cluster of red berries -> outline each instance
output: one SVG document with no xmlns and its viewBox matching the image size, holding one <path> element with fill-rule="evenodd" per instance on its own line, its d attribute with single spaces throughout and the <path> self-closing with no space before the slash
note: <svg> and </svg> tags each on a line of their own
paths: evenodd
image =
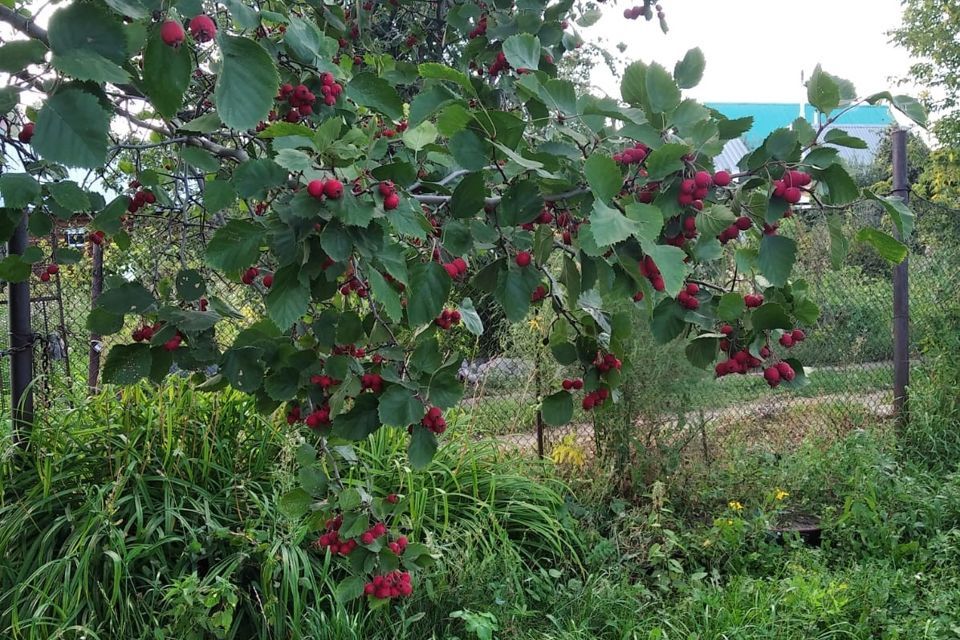
<svg viewBox="0 0 960 640">
<path fill-rule="evenodd" d="M 791 382 L 795 377 L 795 371 L 789 363 L 782 361 L 775 365 L 767 368 L 763 371 L 764 378 L 771 388 L 776 388 L 782 381 Z"/>
<path fill-rule="evenodd" d="M 395 555 L 399 556 L 403 554 L 408 546 L 409 542 L 406 536 L 399 536 L 395 541 L 388 543 L 388 547 Z"/>
<path fill-rule="evenodd" d="M 791 348 L 796 344 L 805 340 L 806 336 L 804 331 L 798 328 L 784 334 L 780 337 L 779 342 L 780 345 L 786 348 Z"/>
<path fill-rule="evenodd" d="M 601 374 L 606 373 L 613 369 L 620 370 L 622 366 L 622 362 L 617 357 L 610 353 L 604 354 L 598 352 L 594 365 Z"/>
<path fill-rule="evenodd" d="M 444 263 L 443 267 L 449 276 L 455 279 L 460 277 L 467 272 L 468 266 L 465 260 L 460 257 L 458 257 L 448 263 Z"/>
<path fill-rule="evenodd" d="M 759 307 L 763 304 L 764 300 L 764 296 L 761 294 L 745 294 L 744 297 L 744 303 L 747 308 L 755 308 Z"/>
<path fill-rule="evenodd" d="M 105 239 L 105 234 L 102 230 L 98 230 L 89 234 L 88 239 L 89 237 L 90 242 L 98 246 L 102 245 Z"/>
<path fill-rule="evenodd" d="M 25 144 L 29 144 L 33 137 L 35 128 L 35 123 L 29 122 L 23 126 L 19 132 L 17 137 L 20 142 Z"/>
<path fill-rule="evenodd" d="M 368 293 L 367 289 L 361 281 L 354 276 L 351 276 L 349 280 L 339 288 L 339 292 L 344 296 L 348 296 L 351 292 L 355 292 L 359 298 L 366 298 Z"/>
<path fill-rule="evenodd" d="M 353 344 L 347 344 L 345 345 L 335 345 L 332 351 L 334 355 L 349 355 L 359 359 L 365 358 L 366 353 L 365 349 L 361 347 L 357 347 Z"/>
<path fill-rule="evenodd" d="M 276 100 L 286 100 L 289 108 L 284 118 L 285 122 L 298 123 L 303 118 L 313 114 L 313 106 L 316 101 L 316 97 L 305 84 L 300 84 L 295 87 L 289 83 L 285 83 L 280 88 Z M 275 112 L 273 112 L 270 119 L 275 120 L 277 116 Z"/>
<path fill-rule="evenodd" d="M 487 30 L 487 22 L 488 18 L 486 13 L 479 18 L 477 25 L 468 33 L 468 39 L 474 39 L 485 35 Z"/>
<path fill-rule="evenodd" d="M 387 138 L 392 138 L 399 134 L 404 132 L 408 127 L 408 123 L 405 119 L 398 122 L 395 128 L 391 127 L 385 127 L 375 135 L 379 136 L 381 135 Z"/>
<path fill-rule="evenodd" d="M 510 69 L 510 65 L 506 60 L 505 55 L 501 50 L 497 54 L 495 59 L 488 68 L 488 74 L 494 77 L 503 71 Z"/>
<path fill-rule="evenodd" d="M 336 200 L 342 197 L 344 189 L 342 182 L 334 177 L 329 179 L 318 179 L 310 181 L 307 186 L 307 190 L 309 195 L 314 198 L 319 199 L 327 198 Z"/>
<path fill-rule="evenodd" d="M 609 397 L 609 391 L 605 388 L 600 388 L 586 394 L 582 402 L 582 408 L 588 411 L 603 404 Z"/>
<path fill-rule="evenodd" d="M 343 541 L 339 539 L 339 530 L 342 524 L 342 517 L 338 515 L 334 518 L 328 520 L 325 524 L 327 531 L 319 537 L 314 546 L 322 549 L 328 548 L 333 555 L 345 556 L 351 553 L 358 545 L 356 539 L 351 539 Z"/>
<path fill-rule="evenodd" d="M 793 170 L 789 170 L 784 173 L 782 179 L 774 181 L 774 196 L 781 197 L 789 203 L 794 204 L 798 203 L 802 198 L 802 193 L 801 188 L 810 184 L 812 180 L 811 176 L 805 172 Z"/>
<path fill-rule="evenodd" d="M 538 285 L 536 289 L 531 293 L 531 302 L 538 302 L 546 298 L 548 294 L 548 291 L 544 285 Z"/>
<path fill-rule="evenodd" d="M 747 216 L 740 216 L 729 226 L 721 232 L 718 236 L 719 241 L 724 244 L 739 237 L 740 232 L 750 229 L 753 224 L 752 220 Z"/>
<path fill-rule="evenodd" d="M 661 273 L 654 260 L 649 256 L 644 256 L 643 260 L 639 261 L 638 268 L 641 275 L 649 280 L 651 285 L 655 291 L 661 292 L 665 290 L 665 283 Z"/>
<path fill-rule="evenodd" d="M 680 189 L 677 200 L 682 207 L 691 206 L 698 210 L 702 210 L 703 206 L 703 199 L 707 197 L 710 188 L 713 184 L 713 178 L 710 173 L 704 171 L 700 171 L 695 174 L 693 178 L 687 178 L 682 181 L 680 185 Z"/>
<path fill-rule="evenodd" d="M 248 267 L 241 276 L 241 282 L 246 285 L 253 285 L 260 273 L 259 269 L 256 267 Z M 264 274 L 261 280 L 263 285 L 267 288 L 271 288 L 273 281 L 273 274 L 268 272 Z"/>
<path fill-rule="evenodd" d="M 461 313 L 455 309 L 444 309 L 442 312 L 434 321 L 437 326 L 444 330 L 448 330 L 452 327 L 460 323 L 461 319 Z"/>
<path fill-rule="evenodd" d="M 360 542 L 365 545 L 370 545 L 377 539 L 387 534 L 387 526 L 382 522 L 378 522 L 360 535 Z"/>
<path fill-rule="evenodd" d="M 382 393 L 384 382 L 382 376 L 377 373 L 366 373 L 361 376 L 361 390 L 369 390 L 376 394 Z"/>
<path fill-rule="evenodd" d="M 614 153 L 612 158 L 616 163 L 626 165 L 642 163 L 648 155 L 650 150 L 648 146 L 641 142 L 638 142 L 632 147 L 625 149 L 618 153 Z"/>
<path fill-rule="evenodd" d="M 315 429 L 323 426 L 327 426 L 331 424 L 331 412 L 330 407 L 326 405 L 322 405 L 309 414 L 304 421 L 309 428 Z"/>
<path fill-rule="evenodd" d="M 48 282 L 51 278 L 51 276 L 59 273 L 59 266 L 55 263 L 51 263 L 53 264 L 48 265 L 45 270 L 40 273 L 39 278 L 42 282 Z"/>
<path fill-rule="evenodd" d="M 747 374 L 750 370 L 761 366 L 762 361 L 751 354 L 746 348 L 731 355 L 727 360 L 719 362 L 715 367 L 715 373 L 718 378 L 732 374 Z"/>
<path fill-rule="evenodd" d="M 690 215 L 682 218 L 681 228 L 681 232 L 674 236 L 664 238 L 666 243 L 678 247 L 683 247 L 687 240 L 696 238 L 698 234 L 695 215 Z"/>
<path fill-rule="evenodd" d="M 156 197 L 150 190 L 137 190 L 134 194 L 127 208 L 128 212 L 135 213 L 140 209 L 149 204 L 152 204 L 156 202 Z M 139 184 L 135 180 L 134 183 Z"/>
<path fill-rule="evenodd" d="M 136 329 L 132 333 L 132 339 L 136 342 L 149 342 L 153 337 L 156 332 L 160 330 L 162 324 L 158 322 L 153 325 L 144 325 Z"/>
<path fill-rule="evenodd" d="M 678 294 L 677 299 L 681 306 L 690 310 L 695 310 L 699 308 L 700 303 L 696 296 L 700 291 L 700 287 L 695 283 L 688 283 L 684 289 Z"/>
<path fill-rule="evenodd" d="M 567 391 L 576 390 L 580 390 L 584 387 L 582 379 L 577 378 L 575 379 L 564 379 L 562 382 L 562 388 Z"/>
<path fill-rule="evenodd" d="M 396 191 L 396 187 L 392 181 L 384 181 L 379 184 L 378 189 L 381 196 L 383 196 L 383 208 L 388 211 L 397 209 L 400 203 L 400 198 Z"/>
<path fill-rule="evenodd" d="M 214 38 L 216 33 L 216 25 L 212 18 L 202 14 L 194 17 L 188 25 L 191 35 L 197 42 L 202 43 L 208 42 Z M 168 20 L 162 23 L 160 30 L 160 35 L 163 42 L 167 45 L 175 48 L 181 46 L 185 39 L 185 32 L 183 26 L 178 22 L 172 20 Z"/>
<path fill-rule="evenodd" d="M 532 260 L 532 256 L 530 252 L 526 251 L 519 251 L 515 257 L 515 262 L 519 267 L 524 268 L 529 266 Z"/>
<path fill-rule="evenodd" d="M 313 375 L 310 379 L 311 384 L 318 386 L 325 390 L 333 386 L 340 384 L 340 381 L 326 374 L 319 375 Z"/>
<path fill-rule="evenodd" d="M 411 578 L 409 573 L 396 570 L 384 575 L 376 576 L 364 586 L 364 594 L 379 599 L 389 599 L 409 596 L 412 592 Z"/>
<path fill-rule="evenodd" d="M 436 407 L 431 407 L 424 416 L 421 421 L 421 425 L 437 435 L 441 434 L 447 429 L 447 424 L 443 416 L 440 408 Z"/>
<path fill-rule="evenodd" d="M 392 494 L 388 494 L 385 498 L 386 502 L 392 505 L 398 504 L 399 500 L 399 496 L 394 493 L 390 493 Z"/>
</svg>

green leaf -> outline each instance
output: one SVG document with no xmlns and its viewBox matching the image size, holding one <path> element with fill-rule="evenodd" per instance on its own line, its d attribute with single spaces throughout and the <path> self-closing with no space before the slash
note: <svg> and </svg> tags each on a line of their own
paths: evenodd
<svg viewBox="0 0 960 640">
<path fill-rule="evenodd" d="M 271 372 L 264 380 L 264 390 L 271 399 L 278 401 L 287 401 L 295 398 L 299 389 L 299 385 L 300 371 L 291 367 L 285 367 Z"/>
<path fill-rule="evenodd" d="M 421 77 L 425 79 L 436 79 L 454 82 L 467 91 L 470 95 L 476 95 L 476 92 L 467 75 L 443 64 L 431 62 L 419 64 L 418 70 Z"/>
<path fill-rule="evenodd" d="M 224 180 L 212 180 L 204 184 L 203 204 L 209 213 L 216 213 L 230 206 L 235 202 L 237 195 L 231 183 Z"/>
<path fill-rule="evenodd" d="M 179 47 L 167 46 L 160 37 L 158 25 L 150 31 L 143 59 L 143 80 L 144 88 L 157 112 L 167 118 L 175 116 L 183 102 L 183 96 L 190 82 L 193 66 L 190 48 L 185 46 Z"/>
<path fill-rule="evenodd" d="M 183 160 L 192 167 L 205 173 L 215 173 L 219 171 L 220 167 L 220 162 L 212 155 L 201 148 L 185 146 L 180 149 L 180 155 Z"/>
<path fill-rule="evenodd" d="M 634 236 L 639 233 L 640 228 L 638 224 L 623 214 L 618 210 L 608 206 L 599 200 L 595 200 L 592 212 L 589 219 L 589 230 L 596 242 L 597 246 L 601 248 L 613 245 Z"/>
<path fill-rule="evenodd" d="M 461 319 L 466 329 L 471 333 L 479 337 L 483 335 L 483 325 L 482 320 L 474 306 L 471 298 L 467 297 L 462 300 L 459 306 L 459 310 L 461 314 Z"/>
<path fill-rule="evenodd" d="M 683 169 L 684 165 L 682 158 L 690 152 L 688 145 L 676 143 L 670 143 L 652 151 L 646 159 L 646 166 L 648 173 L 648 177 L 650 181 L 662 180 L 671 174 Z"/>
<path fill-rule="evenodd" d="M 543 84 L 543 90 L 541 97 L 548 108 L 570 116 L 575 116 L 577 113 L 577 105 L 576 92 L 573 83 L 567 80 L 556 79 L 552 79 Z"/>
<path fill-rule="evenodd" d="M 231 348 L 224 354 L 224 375 L 233 387 L 238 390 L 251 393 L 260 388 L 264 374 L 264 368 L 261 360 L 262 354 L 261 349 L 249 346 Z"/>
<path fill-rule="evenodd" d="M 434 262 L 416 264 L 410 271 L 410 285 L 408 298 L 407 315 L 410 326 L 416 327 L 431 323 L 441 313 L 444 304 L 449 296 L 452 284 L 452 280 L 443 267 Z"/>
<path fill-rule="evenodd" d="M 206 285 L 200 272 L 194 269 L 185 269 L 178 272 L 175 281 L 178 297 L 182 300 L 188 302 L 199 300 L 206 293 Z"/>
<path fill-rule="evenodd" d="M 288 177 L 288 171 L 270 159 L 260 158 L 247 161 L 235 169 L 232 181 L 240 197 L 264 199 L 268 190 L 285 184 Z"/>
<path fill-rule="evenodd" d="M 77 2 L 57 10 L 50 18 L 48 32 L 49 44 L 52 52 L 54 65 L 80 80 L 91 80 L 97 82 L 126 82 L 130 76 L 119 67 L 127 62 L 127 43 L 122 24 L 98 4 Z"/>
<path fill-rule="evenodd" d="M 681 89 L 689 89 L 695 87 L 702 79 L 705 68 L 706 61 L 702 52 L 698 47 L 690 50 L 685 54 L 684 58 L 675 65 L 674 74 L 677 83 Z"/>
<path fill-rule="evenodd" d="M 798 132 L 785 128 L 779 128 L 769 134 L 764 142 L 764 149 L 775 158 L 781 160 L 789 160 L 794 153 L 798 145 Z"/>
<path fill-rule="evenodd" d="M 913 212 L 903 200 L 895 196 L 882 197 L 878 195 L 870 189 L 864 189 L 863 194 L 865 197 L 879 203 L 887 212 L 891 217 L 899 233 L 901 238 L 908 239 L 912 236 L 914 227 L 915 216 Z"/>
<path fill-rule="evenodd" d="M 791 329 L 793 325 L 783 306 L 776 303 L 765 303 L 752 311 L 750 315 L 753 329 L 759 331 L 774 329 Z"/>
<path fill-rule="evenodd" d="M 502 226 L 515 226 L 531 222 L 539 215 L 543 207 L 543 199 L 534 181 L 522 181 L 511 184 L 497 208 L 498 220 Z"/>
<path fill-rule="evenodd" d="M 831 129 L 824 135 L 824 142 L 828 144 L 857 149 L 864 149 L 868 148 L 868 143 L 860 138 L 855 137 L 840 129 Z"/>
<path fill-rule="evenodd" d="M 25 70 L 28 65 L 43 64 L 47 48 L 40 40 L 29 39 L 10 42 L 0 46 L 0 72 L 11 73 L 19 73 Z"/>
<path fill-rule="evenodd" d="M 22 209 L 33 203 L 40 194 L 41 190 L 40 184 L 31 176 L 25 173 L 5 173 L 0 175 L 0 196 L 2 196 L 4 207 L 15 209 Z"/>
<path fill-rule="evenodd" d="M 45 159 L 72 167 L 95 169 L 104 165 L 108 151 L 110 115 L 94 96 L 79 89 L 71 88 L 60 91 L 47 99 L 37 117 L 35 133 L 32 140 L 32 147 Z"/>
<path fill-rule="evenodd" d="M 686 255 L 683 250 L 673 246 L 643 243 L 643 251 L 652 258 L 659 269 L 664 280 L 666 294 L 672 297 L 677 295 L 683 286 L 689 269 L 685 261 Z"/>
<path fill-rule="evenodd" d="M 377 430 L 381 425 L 378 410 L 378 401 L 375 395 L 369 393 L 360 395 L 355 401 L 353 407 L 347 412 L 336 416 L 333 421 L 333 434 L 339 437 L 355 441 L 362 440 Z"/>
<path fill-rule="evenodd" d="M 664 298 L 654 309 L 650 325 L 651 332 L 658 344 L 666 344 L 680 336 L 686 328 L 684 308 L 673 298 Z"/>
<path fill-rule="evenodd" d="M 279 507 L 283 514 L 292 519 L 297 519 L 302 517 L 308 513 L 314 501 L 313 497 L 303 488 L 297 487 L 287 492 L 280 498 Z"/>
<path fill-rule="evenodd" d="M 626 67 L 621 82 L 621 96 L 623 101 L 635 107 L 641 107 L 647 96 L 646 89 L 646 81 L 647 65 L 639 61 L 635 61 Z"/>
<path fill-rule="evenodd" d="M 218 130 L 223 124 L 220 118 L 216 112 L 209 112 L 181 125 L 180 129 L 187 131 L 201 133 L 209 133 Z"/>
<path fill-rule="evenodd" d="M 66 180 L 47 184 L 47 189 L 56 202 L 65 209 L 71 212 L 87 211 L 92 208 L 89 196 L 76 182 L 69 180 Z"/>
<path fill-rule="evenodd" d="M 739 293 L 730 293 L 725 293 L 720 299 L 717 309 L 717 317 L 722 320 L 731 321 L 738 319 L 746 312 L 746 306 L 743 298 Z"/>
<path fill-rule="evenodd" d="M 834 212 L 827 213 L 827 222 L 830 240 L 830 252 L 831 264 L 834 269 L 839 269 L 846 258 L 849 250 L 849 241 L 845 235 L 843 230 L 842 221 L 838 213 Z"/>
<path fill-rule="evenodd" d="M 222 227 L 216 231 L 207 246 L 206 263 L 215 269 L 223 271 L 234 271 L 247 268 L 255 263 L 260 255 L 260 246 L 265 232 L 262 227 L 253 223 L 239 220 L 230 220 Z"/>
<path fill-rule="evenodd" d="M 698 336 L 687 345 L 685 349 L 685 353 L 689 361 L 695 366 L 701 368 L 706 368 L 713 362 L 716 357 L 718 350 L 718 339 L 713 336 Z"/>
<path fill-rule="evenodd" d="M 838 84 L 831 75 L 823 72 L 821 66 L 818 64 L 807 83 L 807 100 L 822 113 L 829 114 L 839 106 L 840 102 L 840 92 Z"/>
<path fill-rule="evenodd" d="M 19 104 L 20 90 L 15 87 L 4 87 L 0 89 L 0 117 L 10 112 Z"/>
<path fill-rule="evenodd" d="M 279 269 L 274 276 L 274 280 L 265 302 L 268 316 L 281 331 L 285 331 L 307 312 L 311 298 L 309 288 L 300 281 L 300 265 L 294 264 Z"/>
<path fill-rule="evenodd" d="M 891 236 L 876 229 L 870 227 L 866 227 L 857 232 L 855 237 L 856 241 L 866 243 L 874 247 L 881 256 L 894 264 L 898 264 L 906 258 L 909 252 L 908 247 L 904 244 Z"/>
<path fill-rule="evenodd" d="M 408 450 L 408 455 L 412 468 L 416 470 L 421 470 L 427 467 L 432 460 L 437 448 L 437 440 L 435 434 L 421 425 L 415 425 Z"/>
<path fill-rule="evenodd" d="M 803 163 L 816 168 L 825 168 L 832 164 L 838 162 L 838 150 L 828 147 L 818 147 L 812 151 L 803 158 Z"/>
<path fill-rule="evenodd" d="M 312 451 L 308 464 L 302 465 L 298 472 L 298 478 L 302 488 L 313 496 L 323 497 L 327 493 L 329 485 L 329 480 L 323 469 L 318 466 L 313 464 L 316 454 L 316 450 L 311 447 Z M 297 453 L 298 462 L 304 457 L 299 449 Z M 305 444 L 301 446 L 310 446 Z"/>
<path fill-rule="evenodd" d="M 392 322 L 398 323 L 402 320 L 403 310 L 401 299 L 399 294 L 390 283 L 388 283 L 381 273 L 375 269 L 368 269 L 368 277 L 371 287 L 373 298 Z"/>
<path fill-rule="evenodd" d="M 671 111 L 677 107 L 681 100 L 681 94 L 676 82 L 670 74 L 661 64 L 653 62 L 647 69 L 645 78 L 646 90 L 650 105 L 655 113 L 665 113 Z"/>
<path fill-rule="evenodd" d="M 114 314 L 95 306 L 88 315 L 85 326 L 91 333 L 99 335 L 112 335 L 121 331 L 124 325 L 124 317 L 121 315 Z"/>
<path fill-rule="evenodd" d="M 781 287 L 785 285 L 791 273 L 796 257 L 797 246 L 793 239 L 778 235 L 764 235 L 761 241 L 758 260 L 760 271 L 771 284 L 777 287 Z"/>
<path fill-rule="evenodd" d="M 279 87 L 279 78 L 273 58 L 260 44 L 250 38 L 227 35 L 224 31 L 218 32 L 217 38 L 222 58 L 221 68 L 214 92 L 214 100 L 219 118 L 229 128 L 240 130 L 252 129 L 261 121 L 266 120 Z"/>
<path fill-rule="evenodd" d="M 663 215 L 659 209 L 652 205 L 640 203 L 632 203 L 625 207 L 627 217 L 637 224 L 636 236 L 643 241 L 650 242 L 655 242 L 663 227 Z"/>
<path fill-rule="evenodd" d="M 427 121 L 405 131 L 402 136 L 403 143 L 409 148 L 414 151 L 419 151 L 428 145 L 434 143 L 437 139 L 439 134 L 435 125 L 431 122 Z"/>
<path fill-rule="evenodd" d="M 274 160 L 279 166 L 291 172 L 301 172 L 313 170 L 313 160 L 310 155 L 302 151 L 295 149 L 284 148 L 277 151 Z"/>
<path fill-rule="evenodd" d="M 289 15 L 284 38 L 284 43 L 290 53 L 302 63 L 315 66 L 323 46 L 324 35 L 313 22 L 306 21 L 294 15 Z"/>
<path fill-rule="evenodd" d="M 338 603 L 345 604 L 361 597 L 364 593 L 364 588 L 366 583 L 366 579 L 360 576 L 351 576 L 344 579 L 337 584 L 335 592 L 335 597 Z"/>
<path fill-rule="evenodd" d="M 548 425 L 555 426 L 561 426 L 568 423 L 572 419 L 573 413 L 573 407 L 572 394 L 567 391 L 559 391 L 543 398 L 541 405 L 541 412 L 543 419 Z"/>
<path fill-rule="evenodd" d="M 457 163 L 463 168 L 469 171 L 479 171 L 489 164 L 489 150 L 485 142 L 472 130 L 466 129 L 452 136 L 449 145 L 449 149 Z"/>
<path fill-rule="evenodd" d="M 514 323 L 521 321 L 526 317 L 530 304 L 530 296 L 539 284 L 539 277 L 535 269 L 528 267 L 526 268 L 509 268 L 501 270 L 498 277 L 497 287 L 494 293 L 496 298 L 503 308 L 508 321 Z"/>
<path fill-rule="evenodd" d="M 152 360 L 152 356 L 149 346 L 145 344 L 114 345 L 108 353 L 103 370 L 103 379 L 104 383 L 129 386 L 150 375 Z"/>
<path fill-rule="evenodd" d="M 735 222 L 736 216 L 729 208 L 723 205 L 713 205 L 696 214 L 696 227 L 702 236 L 712 238 L 717 236 L 725 229 Z"/>
<path fill-rule="evenodd" d="M 528 33 L 509 36 L 503 43 L 502 50 L 510 66 L 515 69 L 538 70 L 541 52 L 541 44 L 539 38 Z"/>
<path fill-rule="evenodd" d="M 829 190 L 828 204 L 839 205 L 853 204 L 860 196 L 860 191 L 855 182 L 846 170 L 839 164 L 833 164 L 825 169 L 814 170 L 813 173 Z"/>
<path fill-rule="evenodd" d="M 449 206 L 454 218 L 471 218 L 485 206 L 486 187 L 482 173 L 477 172 L 466 175 L 454 190 Z"/>
<path fill-rule="evenodd" d="M 385 80 L 369 72 L 362 72 L 353 77 L 346 88 L 346 95 L 359 105 L 368 107 L 385 115 L 392 120 L 399 120 L 403 118 L 403 104 L 396 90 Z"/>
<path fill-rule="evenodd" d="M 608 201 L 618 195 L 623 185 L 623 180 L 620 169 L 614 160 L 607 154 L 599 152 L 591 155 L 584 164 L 583 170 L 588 184 L 596 197 L 600 200 Z"/>
<path fill-rule="evenodd" d="M 109 289 L 101 294 L 97 300 L 97 306 L 115 314 L 144 313 L 150 309 L 156 304 L 156 300 L 152 294 L 138 282 L 128 282 Z"/>
<path fill-rule="evenodd" d="M 19 256 L 15 255 L 11 255 L 0 260 L 0 281 L 16 283 L 26 281 L 30 276 L 32 272 L 30 263 L 25 261 Z"/>
<path fill-rule="evenodd" d="M 419 422 L 424 414 L 424 407 L 421 401 L 415 396 L 414 392 L 401 385 L 391 385 L 381 396 L 378 409 L 380 421 L 386 426 L 403 427 Z"/>
</svg>

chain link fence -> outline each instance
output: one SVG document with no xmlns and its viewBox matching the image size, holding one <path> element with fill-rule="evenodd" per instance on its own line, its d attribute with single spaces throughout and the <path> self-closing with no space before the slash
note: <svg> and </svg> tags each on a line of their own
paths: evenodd
<svg viewBox="0 0 960 640">
<path fill-rule="evenodd" d="M 824 223 L 798 215 L 783 224 L 782 232 L 796 238 L 803 261 L 796 266 L 796 275 L 807 280 L 811 297 L 820 307 L 820 317 L 815 326 L 804 327 L 808 338 L 788 353 L 804 363 L 809 384 L 800 390 L 769 389 L 760 375 L 730 376 L 719 379 L 686 363 L 681 344 L 655 345 L 640 309 L 634 315 L 635 329 L 619 402 L 594 411 L 582 411 L 577 394 L 573 422 L 557 429 L 544 424 L 537 409 L 542 397 L 559 389 L 562 379 L 580 377 L 578 369 L 557 366 L 546 344 L 552 313 L 546 304 L 523 323 L 510 325 L 496 313 L 497 306 L 476 291 L 467 291 L 485 324 L 483 337 L 456 345 L 465 355 L 460 374 L 467 387 L 462 404 L 451 413 L 458 427 L 476 438 L 492 438 L 525 451 L 548 454 L 560 445 L 578 448 L 588 455 L 628 438 L 641 450 L 699 442 L 719 438 L 732 430 L 755 430 L 787 441 L 800 439 L 812 430 L 840 430 L 868 426 L 889 418 L 893 412 L 892 267 L 868 247 L 854 243 L 838 270 L 830 264 L 830 238 Z M 117 341 L 126 341 L 135 324 L 101 341 L 87 330 L 95 268 L 86 230 L 79 220 L 55 229 L 50 246 L 79 248 L 83 255 L 77 263 L 66 265 L 47 283 L 38 279 L 45 265 L 37 264 L 31 285 L 36 377 L 35 390 L 39 402 L 55 403 L 89 386 L 98 367 L 98 355 Z M 960 211 L 914 198 L 917 231 L 909 259 L 912 357 L 916 367 L 921 363 L 924 344 L 930 344 L 943 329 L 943 301 L 953 299 L 960 268 Z M 138 279 L 162 298 L 175 286 L 176 274 L 183 269 L 204 270 L 202 255 L 212 227 L 138 215 L 125 226 L 130 246 L 110 246 L 104 253 L 103 280 Z M 244 317 L 219 329 L 222 345 L 228 345 L 238 329 L 261 313 L 261 292 L 210 274 L 208 297 L 217 297 Z M 848 238 L 859 226 L 882 224 L 882 213 L 867 205 L 841 214 Z M 0 377 L 0 402 L 4 411 L 9 409 L 9 368 L 4 357 Z M 0 314 L 0 356 L 9 355 L 8 315 Z M 6 306 L 7 286 L 0 290 L 0 305 Z"/>
</svg>

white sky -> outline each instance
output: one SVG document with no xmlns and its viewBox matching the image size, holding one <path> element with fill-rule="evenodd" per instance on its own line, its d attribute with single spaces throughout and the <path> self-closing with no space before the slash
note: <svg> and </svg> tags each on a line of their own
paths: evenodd
<svg viewBox="0 0 960 640">
<path fill-rule="evenodd" d="M 887 31 L 901 24 L 900 0 L 695 0 L 661 0 L 670 31 L 664 35 L 655 21 L 623 19 L 622 12 L 630 4 L 603 5 L 604 15 L 595 25 L 581 32 L 588 41 L 602 35 L 609 50 L 622 41 L 628 47 L 622 56 L 627 60 L 658 61 L 670 70 L 689 48 L 700 47 L 706 58 L 706 72 L 700 85 L 684 94 L 703 102 L 798 102 L 805 93 L 800 84 L 801 70 L 808 76 L 818 62 L 830 73 L 853 82 L 860 96 L 884 90 L 918 95 L 912 86 L 897 87 L 891 78 L 906 75 L 910 62 L 905 50 L 888 43 Z M 619 96 L 619 84 L 601 64 L 591 81 L 610 95 Z"/>
</svg>

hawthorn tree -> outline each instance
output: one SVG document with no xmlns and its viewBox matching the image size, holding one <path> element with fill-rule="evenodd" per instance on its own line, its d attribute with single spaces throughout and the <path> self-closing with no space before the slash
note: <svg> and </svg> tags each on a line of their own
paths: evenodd
<svg viewBox="0 0 960 640">
<path fill-rule="evenodd" d="M 681 95 L 704 74 L 704 56 L 695 48 L 672 68 L 635 61 L 624 69 L 619 98 L 586 95 L 557 73 L 557 64 L 583 44 L 576 27 L 596 21 L 598 6 L 566 0 L 397 0 L 357 3 L 288 2 L 108 0 L 73 2 L 54 10 L 44 28 L 21 5 L 0 5 L 0 18 L 16 35 L 0 45 L 5 171 L 0 179 L 4 236 L 26 216 L 31 234 L 49 234 L 53 219 L 92 214 L 90 242 L 121 252 L 132 243 L 122 224 L 143 211 L 209 228 L 205 268 L 180 271 L 173 287 L 152 289 L 116 276 L 90 313 L 89 327 L 98 334 L 130 336 L 107 354 L 103 379 L 121 385 L 164 378 L 173 367 L 197 372 L 197 383 L 207 390 L 229 385 L 255 396 L 263 412 L 278 412 L 306 437 L 298 456 L 302 486 L 283 497 L 284 507 L 319 532 L 314 545 L 344 565 L 340 598 L 367 597 L 375 607 L 412 592 L 410 572 L 431 562 L 427 548 L 398 534 L 394 521 L 405 499 L 347 479 L 345 468 L 358 463 L 349 446 L 383 427 L 408 431 L 410 464 L 427 466 L 447 425 L 443 413 L 461 399 L 460 357 L 447 332 L 484 333 L 474 302 L 450 296 L 465 282 L 494 299 L 510 322 L 519 322 L 537 305 L 553 308 L 548 347 L 558 362 L 581 371 L 541 401 L 542 416 L 551 425 L 569 421 L 576 401 L 587 411 L 617 400 L 621 348 L 631 325 L 628 314 L 607 312 L 611 301 L 631 300 L 648 314 L 657 340 L 687 339 L 690 360 L 721 375 L 756 373 L 773 386 L 803 384 L 803 366 L 787 353 L 819 313 L 803 282 L 790 280 L 797 244 L 777 228 L 797 205 L 833 210 L 865 197 L 881 203 L 904 238 L 910 235 L 913 216 L 900 202 L 860 191 L 839 161 L 836 147 L 864 144 L 844 132 L 816 130 L 804 120 L 774 132 L 730 175 L 711 166 L 725 142 L 749 130 L 750 119 L 731 120 Z M 263 301 L 264 315 L 224 347 L 217 340 L 218 324 L 236 313 L 207 286 L 212 275 L 245 284 Z M 851 85 L 817 69 L 808 83 L 809 101 L 831 121 L 856 99 Z M 53 265 L 81 258 L 62 250 L 56 255 L 12 255 L 0 262 L 0 277 L 24 281 L 38 262 Z M 892 260 L 903 259 L 906 247 L 882 231 L 866 229 L 858 236 Z M 924 117 L 915 100 L 883 93 L 865 99 L 889 103 L 920 123 Z M 633 18 L 652 17 L 661 9 L 648 1 L 627 9 Z M 827 215 L 838 258 L 847 244 L 834 217 Z M 78 168 L 97 176 L 89 190 L 73 179 Z"/>
</svg>

